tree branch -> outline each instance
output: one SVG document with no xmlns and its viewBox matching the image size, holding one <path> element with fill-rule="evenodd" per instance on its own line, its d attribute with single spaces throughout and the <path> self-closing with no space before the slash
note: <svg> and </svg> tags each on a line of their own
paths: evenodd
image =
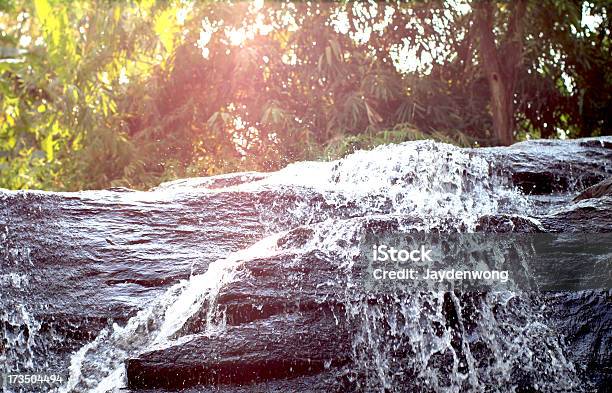
<svg viewBox="0 0 612 393">
<path fill-rule="evenodd" d="M 522 62 L 524 21 L 527 8 L 527 0 L 517 0 L 511 4 L 513 4 L 507 31 L 504 42 L 504 51 L 503 56 L 507 59 L 505 62 L 506 68 L 504 72 L 510 79 L 514 79 L 517 69 Z"/>
<path fill-rule="evenodd" d="M 495 4 L 489 0 L 484 1 L 479 1 L 475 2 L 475 23 L 480 35 L 479 43 L 482 64 L 488 74 L 499 74 L 501 70 L 498 58 L 498 54 L 493 31 L 494 24 Z"/>
</svg>

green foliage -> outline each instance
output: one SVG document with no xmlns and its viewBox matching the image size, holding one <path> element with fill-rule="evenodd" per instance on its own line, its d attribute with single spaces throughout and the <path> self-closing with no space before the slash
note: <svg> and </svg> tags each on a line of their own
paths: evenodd
<svg viewBox="0 0 612 393">
<path fill-rule="evenodd" d="M 96 3 L 37 0 L 33 2 L 15 2 L 8 5 L 9 13 L 1 16 L 0 21 L 10 27 L 3 34 L 3 42 L 23 43 L 14 56 L 1 62 L 0 106 L 3 114 L 0 126 L 0 186 L 11 188 L 37 188 L 72 189 L 106 187 L 118 180 L 127 179 L 141 184 L 146 182 L 147 175 L 138 158 L 142 153 L 127 136 L 119 108 L 129 88 L 123 79 L 135 84 L 146 78 L 160 58 L 164 61 L 163 53 L 151 28 L 150 16 L 164 11 L 155 6 L 142 3 L 135 5 L 102 2 Z"/>
<path fill-rule="evenodd" d="M 363 133 L 342 137 L 329 142 L 323 152 L 322 156 L 326 159 L 338 159 L 359 150 L 368 150 L 380 145 L 395 144 L 410 141 L 432 139 L 437 141 L 456 145 L 466 147 L 474 146 L 474 140 L 465 134 L 459 132 L 447 133 L 435 131 L 430 134 L 422 132 L 410 125 L 400 123 L 391 129 L 369 133 Z"/>
<path fill-rule="evenodd" d="M 296 160 L 333 158 L 381 144 L 429 138 L 465 146 L 494 145 L 487 82 L 480 67 L 472 12 L 456 6 L 461 1 L 393 2 L 364 7 L 349 3 L 268 2 L 261 10 L 247 2 L 129 1 L 105 1 L 3 0 L 0 9 L 0 187 L 74 190 L 115 186 L 145 188 L 175 177 L 207 175 L 244 170 L 274 170 Z M 609 134 L 612 69 L 610 53 L 611 6 L 607 1 L 577 2 L 549 0 L 529 3 L 525 26 L 525 49 L 516 87 L 515 102 L 518 139 L 558 136 L 561 129 L 570 137 Z M 496 32 L 507 30 L 508 5 L 498 2 Z M 603 20 L 593 30 L 583 24 L 584 7 Z M 402 70 L 397 58 L 414 67 Z M 339 15 L 345 15 L 346 25 L 338 26 Z"/>
</svg>

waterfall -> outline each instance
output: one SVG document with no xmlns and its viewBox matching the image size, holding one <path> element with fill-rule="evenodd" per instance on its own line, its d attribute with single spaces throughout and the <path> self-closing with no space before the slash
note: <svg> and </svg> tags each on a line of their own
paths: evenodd
<svg viewBox="0 0 612 393">
<path fill-rule="evenodd" d="M 208 308 L 207 329 L 211 334 L 222 327 L 213 322 L 215 295 L 223 284 L 231 281 L 233 269 L 242 259 L 271 255 L 274 251 L 275 237 L 268 237 L 248 248 L 234 253 L 230 257 L 213 262 L 204 274 L 196 275 L 169 288 L 163 296 L 131 318 L 125 326 L 114 325 L 111 330 L 103 330 L 94 341 L 86 345 L 73 355 L 70 362 L 70 377 L 66 385 L 61 388 L 59 392 L 81 391 L 100 392 L 115 391 L 125 385 L 124 361 L 131 356 L 135 356 L 144 351 L 167 346 L 177 339 L 174 335 L 179 331 L 187 319 L 204 307 Z"/>
<path fill-rule="evenodd" d="M 357 261 L 363 250 L 365 237 L 372 227 L 389 225 L 395 233 L 473 233 L 482 218 L 494 215 L 523 219 L 537 227 L 541 225 L 533 216 L 542 206 L 515 187 L 496 151 L 478 151 L 427 141 L 377 147 L 370 151 L 359 151 L 340 160 L 328 162 L 299 162 L 271 174 L 245 174 L 239 182 L 224 177 L 169 183 L 147 193 L 127 193 L 107 198 L 111 203 L 134 203 L 148 209 L 161 201 L 173 203 L 175 195 L 182 195 L 177 208 L 216 209 L 223 203 L 210 204 L 199 201 L 229 198 L 239 206 L 253 206 L 261 232 L 251 235 L 250 245 L 217 257 L 201 272 L 195 272 L 171 285 L 159 296 L 155 297 L 124 323 L 117 322 L 100 330 L 97 336 L 72 354 L 69 361 L 69 379 L 59 392 L 100 392 L 117 391 L 126 385 L 125 361 L 150 351 L 167 348 L 189 340 L 195 335 L 215 336 L 226 330 L 226 309 L 218 304 L 219 293 L 226 285 L 244 278 L 240 267 L 246 261 L 290 254 L 295 258 L 317 252 L 333 265 L 336 277 L 324 285 L 343 285 L 338 300 L 343 314 L 338 316 L 350 330 L 350 366 L 340 368 L 337 377 L 356 391 L 433 391 L 437 392 L 494 391 L 491 387 L 502 383 L 510 392 L 524 382 L 544 391 L 582 391 L 577 368 L 567 354 L 564 338 L 546 319 L 546 303 L 539 294 L 517 291 L 469 292 L 451 291 L 418 291 L 411 293 L 368 293 L 359 282 Z M 23 306 L 18 313 L 3 316 L 3 329 L 10 351 L 21 351 L 20 360 L 36 356 L 29 346 L 40 327 Z M 17 288 L 28 276 L 11 273 L 0 278 Z M 29 325 L 28 339 L 15 327 Z M 512 246 L 519 256 L 526 251 L 518 244 Z M 135 237 L 134 250 L 145 241 Z M 116 240 L 107 240 L 105 247 L 115 247 Z M 198 242 L 193 240 L 192 248 L 197 250 Z M 241 220 L 238 212 L 231 220 Z M 191 261 L 194 266 L 204 261 Z M 320 298 L 321 305 L 329 299 Z"/>
</svg>

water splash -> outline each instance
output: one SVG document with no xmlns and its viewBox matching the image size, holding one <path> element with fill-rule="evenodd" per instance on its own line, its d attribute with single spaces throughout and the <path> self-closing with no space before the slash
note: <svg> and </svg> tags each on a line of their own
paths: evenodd
<svg viewBox="0 0 612 393">
<path fill-rule="evenodd" d="M 268 237 L 250 247 L 232 254 L 227 258 L 212 262 L 204 274 L 196 275 L 169 288 L 164 295 L 138 312 L 136 316 L 130 318 L 125 326 L 114 324 L 112 328 L 102 330 L 96 339 L 83 347 L 71 357 L 70 377 L 66 385 L 61 388 L 58 392 L 101 392 L 116 391 L 125 385 L 125 376 L 124 361 L 130 357 L 134 357 L 144 352 L 170 345 L 176 340 L 174 336 L 188 319 L 203 308 L 208 309 L 207 330 L 209 334 L 223 327 L 216 322 L 214 303 L 220 287 L 231 280 L 236 266 L 245 259 L 273 254 L 276 243 L 276 237 Z"/>
<path fill-rule="evenodd" d="M 0 363 L 4 372 L 16 369 L 31 369 L 34 367 L 35 351 L 36 346 L 35 341 L 41 328 L 41 323 L 32 317 L 30 313 L 24 305 L 16 304 L 13 309 L 3 309 L 0 313 L 0 337 L 2 337 L 2 346 L 7 349 L 0 352 Z"/>
<path fill-rule="evenodd" d="M 566 357 L 564 340 L 553 326 L 548 326 L 545 314 L 545 304 L 539 294 L 507 291 L 462 293 L 442 291 L 391 292 L 373 293 L 366 291 L 358 275 L 359 265 L 355 262 L 362 252 L 362 241 L 372 222 L 400 221 L 399 232 L 414 233 L 421 230 L 423 223 L 413 223 L 404 216 L 381 216 L 343 220 L 329 220 L 309 227 L 309 239 L 299 251 L 305 254 L 314 250 L 327 254 L 326 260 L 336 261 L 338 274 L 336 282 L 343 282 L 345 290 L 341 301 L 344 307 L 346 320 L 352 331 L 352 363 L 343 376 L 353 383 L 356 391 L 400 392 L 405 391 L 464 392 L 491 391 L 492 386 L 504 386 L 503 391 L 513 391 L 520 386 L 532 386 L 543 391 L 583 391 L 583 386 L 573 363 Z M 515 243 L 512 248 L 522 262 L 526 274 L 530 274 L 527 264 L 530 246 Z M 509 245 L 500 244 L 499 249 L 491 251 L 497 261 L 503 263 L 506 254 L 502 250 Z"/>
<path fill-rule="evenodd" d="M 264 200 L 264 218 L 267 223 L 275 223 L 271 230 L 286 229 L 298 225 L 319 222 L 325 219 L 383 214 L 418 215 L 423 223 L 422 230 L 431 228 L 473 231 L 478 218 L 488 214 L 514 213 L 529 214 L 530 206 L 526 198 L 510 185 L 509 179 L 494 172 L 493 163 L 469 150 L 430 141 L 420 141 L 394 145 L 380 146 L 370 151 L 359 151 L 339 161 L 327 162 L 304 162 L 294 164 L 259 181 L 243 185 L 239 189 L 254 191 L 269 187 L 281 190 L 276 198 Z M 295 195 L 296 188 L 303 190 L 302 194 Z"/>
<path fill-rule="evenodd" d="M 351 279 L 354 258 L 359 252 L 359 234 L 363 227 L 354 218 L 400 217 L 399 230 L 471 232 L 481 216 L 501 213 L 529 215 L 531 207 L 527 199 L 509 185 L 509 179 L 497 174 L 485 157 L 471 151 L 428 141 L 380 147 L 368 152 L 357 152 L 339 161 L 294 164 L 280 171 L 217 187 L 215 182 L 205 181 L 199 193 L 250 193 L 259 195 L 260 220 L 267 226 L 269 236 L 249 248 L 211 264 L 206 273 L 194 276 L 169 288 L 164 295 L 142 309 L 123 326 L 115 325 L 106 329 L 71 357 L 70 380 L 60 391 L 115 391 L 125 385 L 124 361 L 146 351 L 166 346 L 185 338 L 183 327 L 190 318 L 204 310 L 208 335 L 224 328 L 224 317 L 216 305 L 219 289 L 233 279 L 234 268 L 243 261 L 257 256 L 270 257 L 277 250 L 277 241 L 286 231 L 308 224 L 315 230 L 311 241 L 297 251 L 320 250 L 338 261 L 338 271 L 349 280 L 343 300 L 347 319 L 354 328 L 352 347 L 353 369 L 345 370 L 345 377 L 359 389 L 370 391 L 419 390 L 443 392 L 480 391 L 503 380 L 511 387 L 516 381 L 536 374 L 547 387 L 557 385 L 568 391 L 577 387 L 574 366 L 564 357 L 562 339 L 546 324 L 539 299 L 514 293 L 497 293 L 465 295 L 450 292 L 432 292 L 403 296 L 367 297 Z M 167 200 L 184 185 L 159 188 Z"/>
</svg>

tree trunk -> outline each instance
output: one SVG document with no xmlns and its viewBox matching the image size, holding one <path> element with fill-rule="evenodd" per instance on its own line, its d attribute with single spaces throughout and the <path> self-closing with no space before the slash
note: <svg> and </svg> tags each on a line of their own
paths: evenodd
<svg viewBox="0 0 612 393">
<path fill-rule="evenodd" d="M 501 145 L 511 145 L 514 141 L 514 104 L 513 106 L 514 81 L 507 81 L 499 69 L 487 71 L 487 77 L 491 95 L 490 102 L 494 129 L 496 138 Z M 494 67 L 488 66 L 489 70 Z"/>
<path fill-rule="evenodd" d="M 526 0 L 518 0 L 514 3 L 505 38 L 498 47 L 495 42 L 495 37 L 493 32 L 496 8 L 495 2 L 482 0 L 474 2 L 474 8 L 476 15 L 476 26 L 480 34 L 479 45 L 480 59 L 489 84 L 491 112 L 495 136 L 499 144 L 508 145 L 514 143 L 514 91 L 517 72 L 522 60 L 522 32 L 523 20 L 526 10 Z"/>
</svg>

